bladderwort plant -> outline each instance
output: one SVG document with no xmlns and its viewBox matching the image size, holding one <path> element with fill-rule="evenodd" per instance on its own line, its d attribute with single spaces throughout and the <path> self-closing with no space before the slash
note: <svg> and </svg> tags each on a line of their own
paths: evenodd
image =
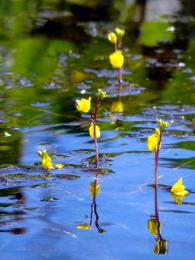
<svg viewBox="0 0 195 260">
<path fill-rule="evenodd" d="M 97 197 L 100 193 L 100 185 L 98 181 L 98 174 L 96 174 L 96 177 L 95 177 L 93 182 L 90 183 L 89 189 L 92 200 L 91 206 L 90 217 L 89 224 L 87 223 L 85 223 L 77 225 L 77 229 L 88 230 L 90 230 L 92 227 L 93 215 L 95 218 L 95 225 L 99 233 L 103 233 L 106 231 L 100 226 L 99 221 L 99 216 L 97 208 L 97 203 L 96 201 Z"/>
<path fill-rule="evenodd" d="M 162 140 L 163 133 L 164 129 L 168 127 L 169 125 L 169 123 L 160 119 L 158 122 L 159 128 L 155 128 L 155 129 L 152 135 L 147 138 L 147 142 L 148 150 L 152 152 L 154 152 L 155 156 L 155 172 L 154 170 L 155 176 L 155 190 L 158 186 L 158 172 L 159 156 Z M 179 178 L 177 182 L 171 187 L 170 191 L 176 203 L 180 205 L 182 204 L 182 200 L 184 196 L 188 195 L 189 192 L 186 189 L 185 191 L 185 187 L 182 182 L 182 178 Z"/>
<path fill-rule="evenodd" d="M 49 175 L 50 171 L 54 169 L 60 169 L 64 167 L 64 165 L 59 163 L 54 165 L 51 157 L 47 152 L 48 151 L 44 150 L 42 151 L 38 151 L 38 154 L 41 159 L 42 168 L 45 170 L 48 175 Z"/>
<path fill-rule="evenodd" d="M 169 123 L 160 119 L 158 122 L 159 128 L 155 128 L 155 129 L 152 135 L 147 138 L 147 142 L 148 150 L 152 152 L 154 152 L 155 156 L 155 188 L 159 187 L 158 186 L 158 172 L 159 154 L 161 146 L 162 138 L 164 129 L 168 127 L 169 125 Z"/>
<path fill-rule="evenodd" d="M 122 92 L 122 86 L 123 80 L 122 71 L 122 67 L 124 64 L 124 56 L 121 49 L 122 47 L 122 39 L 125 34 L 125 30 L 119 29 L 121 28 L 117 28 L 116 27 L 115 32 L 110 32 L 108 35 L 108 39 L 113 45 L 114 43 L 115 51 L 115 52 L 110 55 L 109 56 L 110 63 L 113 67 L 118 69 L 118 83 L 119 81 L 118 90 L 118 95 L 120 96 Z"/>
<path fill-rule="evenodd" d="M 96 156 L 96 168 L 99 168 L 99 157 L 98 144 L 97 139 L 100 137 L 101 133 L 100 127 L 97 124 L 97 118 L 98 114 L 101 104 L 102 101 L 107 95 L 108 94 L 100 89 L 98 89 L 98 93 L 95 102 L 95 106 L 93 110 L 92 111 L 91 104 L 91 97 L 90 97 L 87 99 L 77 99 L 76 102 L 77 106 L 76 107 L 79 112 L 87 113 L 90 112 L 91 114 L 89 130 L 89 134 L 92 139 L 94 139 L 95 148 Z"/>
</svg>

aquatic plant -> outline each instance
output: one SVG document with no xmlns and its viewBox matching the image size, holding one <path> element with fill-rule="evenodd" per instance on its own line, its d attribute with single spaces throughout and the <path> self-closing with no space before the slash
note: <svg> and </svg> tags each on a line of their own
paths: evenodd
<svg viewBox="0 0 195 260">
<path fill-rule="evenodd" d="M 108 35 L 108 39 L 115 47 L 115 52 L 109 55 L 109 59 L 110 63 L 114 68 L 118 69 L 118 80 L 119 84 L 118 89 L 118 94 L 121 95 L 122 89 L 122 84 L 123 80 L 122 73 L 122 67 L 124 64 L 124 56 L 121 50 L 122 46 L 122 39 L 125 34 L 125 30 L 119 28 L 115 28 L 115 32 L 110 32 Z"/>
<path fill-rule="evenodd" d="M 98 174 L 97 172 L 95 179 L 94 177 L 94 181 L 91 182 L 89 186 L 89 189 L 92 200 L 91 206 L 90 219 L 89 224 L 85 223 L 77 225 L 77 229 L 80 229 L 87 230 L 91 229 L 93 217 L 93 213 L 95 216 L 95 225 L 99 233 L 101 233 L 101 234 L 105 232 L 105 230 L 100 226 L 99 221 L 99 215 L 97 209 L 97 204 L 96 199 L 97 197 L 100 193 L 100 185 L 98 181 Z"/>
<path fill-rule="evenodd" d="M 107 95 L 108 94 L 100 89 L 98 89 L 97 97 L 96 97 L 94 110 L 92 112 L 91 105 L 91 97 L 90 97 L 87 99 L 77 99 L 76 101 L 77 105 L 76 107 L 79 112 L 89 113 L 87 112 L 91 111 L 91 116 L 90 120 L 91 122 L 89 128 L 89 134 L 92 139 L 94 139 L 95 148 L 96 154 L 96 168 L 100 167 L 99 166 L 99 159 L 98 144 L 97 140 L 101 135 L 101 130 L 99 126 L 97 124 L 97 117 L 101 104 L 101 102 Z"/>
<path fill-rule="evenodd" d="M 54 165 L 53 166 L 53 162 L 51 156 L 46 152 L 48 151 L 44 150 L 42 151 L 38 151 L 38 154 L 41 159 L 42 159 L 42 163 L 41 161 L 43 169 L 47 171 L 48 172 L 53 169 L 60 169 L 64 167 L 64 165 L 59 163 Z"/>
<path fill-rule="evenodd" d="M 154 152 L 155 156 L 155 187 L 159 186 L 158 185 L 158 170 L 159 154 L 161 146 L 162 138 L 164 129 L 168 127 L 169 125 L 169 123 L 160 119 L 158 122 L 159 128 L 156 128 L 151 136 L 148 136 L 147 141 L 148 150 L 152 152 Z"/>
</svg>

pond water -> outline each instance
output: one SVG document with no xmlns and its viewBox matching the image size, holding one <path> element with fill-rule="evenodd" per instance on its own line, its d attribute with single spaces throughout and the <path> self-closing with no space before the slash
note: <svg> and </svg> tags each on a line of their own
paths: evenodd
<svg viewBox="0 0 195 260">
<path fill-rule="evenodd" d="M 138 1 L 114 1 L 44 0 L 40 1 L 28 0 L 0 0 L 0 7 L 0 210 L 0 237 L 1 259 L 139 259 L 144 258 L 149 259 L 162 255 L 169 259 L 194 259 L 195 233 L 195 179 L 194 175 L 195 163 L 195 61 L 195 1 L 158 0 Z M 101 136 L 98 140 L 100 161 L 100 170 L 94 169 L 95 151 L 94 144 L 88 133 L 89 115 L 80 113 L 76 110 L 75 103 L 76 98 L 94 98 L 98 88 L 108 92 L 108 97 L 104 99 L 97 121 L 101 129 Z M 113 113 L 113 106 L 118 100 L 117 90 L 118 86 L 117 72 L 109 63 L 109 56 L 113 51 L 113 46 L 107 39 L 107 34 L 118 26 L 124 28 L 126 32 L 122 48 L 125 58 L 123 73 L 123 91 L 120 99 L 124 108 L 122 113 Z M 151 135 L 160 118 L 169 122 L 169 126 L 163 137 L 159 163 L 159 189 L 154 189 L 154 154 L 147 150 L 147 137 Z M 37 151 L 46 149 L 51 156 L 54 162 L 64 164 L 64 168 L 51 170 L 49 177 L 43 170 Z M 183 198 L 183 203 L 179 206 L 170 194 L 170 187 L 181 177 L 190 194 Z M 152 234 L 148 228 L 148 222 L 154 214 L 157 203 L 161 229 L 161 242 L 160 251 L 153 249 L 158 246 L 158 237 Z M 95 196 L 89 191 L 92 183 L 101 189 Z"/>
</svg>

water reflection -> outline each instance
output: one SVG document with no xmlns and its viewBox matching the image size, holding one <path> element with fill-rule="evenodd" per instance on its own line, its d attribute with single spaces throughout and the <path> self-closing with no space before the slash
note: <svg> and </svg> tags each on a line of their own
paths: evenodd
<svg viewBox="0 0 195 260">
<path fill-rule="evenodd" d="M 14 188 L 10 188 L 0 189 L 0 200 L 5 201 L 0 203 L 0 232 L 9 232 L 15 234 L 22 234 L 26 233 L 27 229 L 20 224 L 23 222 L 26 213 L 24 209 L 25 199 L 24 193 L 20 187 L 16 187 Z"/>
<path fill-rule="evenodd" d="M 80 229 L 91 229 L 92 227 L 93 221 L 93 217 L 95 217 L 95 221 L 94 222 L 97 229 L 99 233 L 103 233 L 106 232 L 101 226 L 99 222 L 100 218 L 99 216 L 97 203 L 96 201 L 98 194 L 99 196 L 100 190 L 100 185 L 98 181 L 98 172 L 95 177 L 93 182 L 91 182 L 89 187 L 90 193 L 92 199 L 90 215 L 90 219 L 89 224 L 85 224 L 87 223 L 77 225 L 77 228 Z"/>
<path fill-rule="evenodd" d="M 148 228 L 152 235 L 156 236 L 155 240 L 156 240 L 155 246 L 153 250 L 155 254 L 160 255 L 169 253 L 168 252 L 168 241 L 164 239 L 163 238 L 161 232 L 162 225 L 160 221 L 158 207 L 158 186 L 155 185 L 154 188 L 155 193 L 154 196 L 154 205 L 155 213 L 153 217 L 152 215 L 148 222 Z"/>
</svg>

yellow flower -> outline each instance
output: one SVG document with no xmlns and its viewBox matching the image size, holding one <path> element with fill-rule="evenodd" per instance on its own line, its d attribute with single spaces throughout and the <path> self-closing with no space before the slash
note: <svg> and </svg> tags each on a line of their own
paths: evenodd
<svg viewBox="0 0 195 260">
<path fill-rule="evenodd" d="M 169 123 L 165 121 L 164 122 L 161 118 L 159 121 L 158 119 L 158 123 L 161 129 L 167 128 L 169 125 Z"/>
<path fill-rule="evenodd" d="M 94 138 L 95 137 L 94 128 L 94 123 L 91 123 L 90 127 L 89 128 L 89 134 L 91 138 Z M 96 133 L 96 138 L 99 138 L 100 136 L 100 130 L 99 126 L 96 125 L 95 127 Z"/>
<path fill-rule="evenodd" d="M 56 169 L 60 169 L 64 167 L 64 165 L 59 163 L 60 164 L 56 164 L 55 167 Z"/>
<path fill-rule="evenodd" d="M 76 107 L 78 111 L 86 113 L 89 112 L 90 108 L 91 110 L 91 97 L 87 98 L 89 99 L 79 99 L 81 100 L 77 99 L 76 101 L 77 105 Z"/>
<path fill-rule="evenodd" d="M 116 28 L 115 31 L 118 36 L 123 37 L 125 33 L 125 30 L 118 28 Z"/>
<path fill-rule="evenodd" d="M 118 50 L 116 51 L 112 54 L 109 56 L 110 62 L 113 67 L 120 68 L 123 66 L 124 62 L 124 57 L 121 51 Z"/>
<path fill-rule="evenodd" d="M 38 151 L 38 155 L 41 157 L 42 161 L 42 167 L 46 170 L 50 170 L 55 168 L 53 168 L 52 159 L 49 155 L 46 150 L 42 150 L 44 151 Z"/>
<path fill-rule="evenodd" d="M 94 196 L 94 195 L 98 196 L 100 192 L 100 185 L 99 184 L 96 180 L 94 181 L 90 184 L 90 192 L 92 199 Z"/>
<path fill-rule="evenodd" d="M 148 229 L 150 230 L 151 234 L 155 235 L 159 235 L 161 227 L 162 226 L 160 222 L 159 225 L 161 226 L 158 226 L 158 222 L 155 218 L 151 218 L 150 220 L 149 218 L 148 225 Z"/>
<path fill-rule="evenodd" d="M 152 152 L 156 151 L 158 148 L 159 143 L 160 139 L 160 130 L 157 128 L 156 128 L 153 134 L 147 138 L 147 142 L 148 150 Z"/>
<path fill-rule="evenodd" d="M 45 170 L 49 170 L 53 169 L 52 159 L 51 158 L 48 154 L 44 154 L 42 158 L 42 166 Z"/>
<path fill-rule="evenodd" d="M 100 89 L 98 89 L 98 94 L 101 99 L 105 98 L 106 96 L 107 98 L 107 92 L 103 91 Z"/>
<path fill-rule="evenodd" d="M 112 103 L 111 109 L 111 113 L 123 113 L 124 109 L 123 103 L 120 101 L 116 101 Z"/>
<path fill-rule="evenodd" d="M 174 195 L 183 197 L 184 196 L 188 194 L 188 192 L 189 191 L 185 190 L 185 187 L 182 182 L 182 178 L 179 178 L 177 182 L 173 185 L 171 189 L 171 193 Z"/>
<path fill-rule="evenodd" d="M 87 230 L 91 229 L 91 226 L 87 224 L 79 224 L 78 226 L 77 224 L 77 229 Z"/>
<path fill-rule="evenodd" d="M 114 32 L 110 32 L 108 35 L 108 39 L 111 43 L 116 44 L 117 40 L 117 37 L 115 33 Z"/>
</svg>

